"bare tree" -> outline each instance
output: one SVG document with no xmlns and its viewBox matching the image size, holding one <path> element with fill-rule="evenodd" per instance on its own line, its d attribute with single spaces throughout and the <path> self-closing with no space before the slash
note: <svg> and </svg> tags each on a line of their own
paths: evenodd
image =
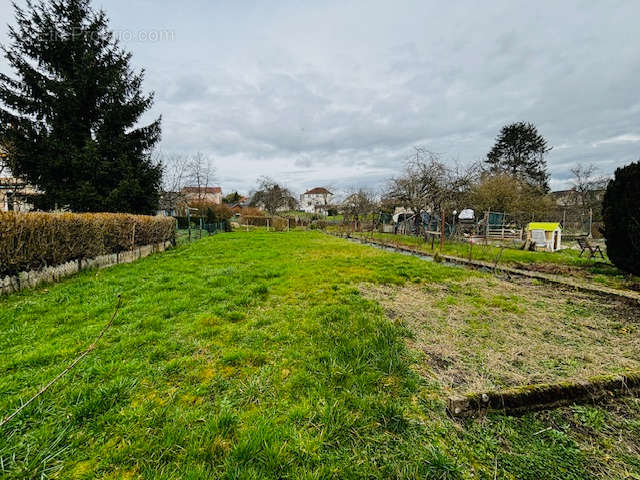
<svg viewBox="0 0 640 480">
<path fill-rule="evenodd" d="M 196 198 L 191 197 L 191 199 L 201 203 L 206 197 L 207 189 L 215 179 L 215 170 L 210 161 L 203 153 L 197 153 L 191 156 L 177 153 L 171 154 L 158 153 L 156 157 L 156 162 L 162 164 L 163 170 L 163 192 L 161 198 L 162 208 L 169 210 L 177 210 L 186 204 L 187 199 L 184 188 L 189 187 L 195 189 L 194 193 Z"/>
<path fill-rule="evenodd" d="M 352 189 L 350 194 L 345 199 L 342 203 L 342 210 L 344 215 L 347 220 L 355 222 L 357 228 L 361 221 L 365 219 L 369 215 L 376 212 L 378 208 L 378 203 L 374 194 L 374 193 L 369 190 L 360 188 L 358 189 Z"/>
<path fill-rule="evenodd" d="M 163 169 L 163 190 L 160 196 L 160 209 L 177 213 L 186 202 L 185 196 L 182 190 L 186 185 L 188 173 L 187 168 L 189 160 L 187 156 L 180 154 L 171 154 L 157 153 L 155 157 L 155 161 L 161 164 Z"/>
<path fill-rule="evenodd" d="M 208 157 L 203 154 L 198 152 L 187 161 L 186 168 L 186 179 L 190 184 L 189 186 L 197 188 L 197 200 L 200 202 L 205 198 L 208 188 L 214 180 L 215 174 L 215 169 Z"/>
<path fill-rule="evenodd" d="M 296 208 L 297 202 L 290 190 L 284 186 L 280 185 L 272 179 L 268 177 L 260 177 L 258 180 L 258 186 L 256 191 L 252 193 L 250 205 L 255 206 L 263 205 L 265 210 L 271 214 L 275 214 L 279 210 L 284 209 L 288 209 L 292 210 Z"/>
<path fill-rule="evenodd" d="M 583 210 L 587 210 L 596 206 L 598 202 L 597 197 L 597 191 L 601 190 L 606 186 L 607 178 L 597 175 L 598 168 L 592 164 L 586 165 L 580 164 L 570 170 L 574 177 L 571 182 L 572 190 L 576 192 L 576 202 Z"/>
<path fill-rule="evenodd" d="M 164 192 L 179 192 L 186 185 L 187 177 L 187 173 L 188 157 L 181 154 L 159 154 L 159 160 L 163 166 L 163 188 Z"/>
<path fill-rule="evenodd" d="M 408 159 L 403 174 L 399 177 L 392 179 L 386 196 L 416 214 L 425 211 L 438 212 L 444 208 L 457 207 L 467 194 L 477 173 L 477 165 L 464 169 L 458 167 L 450 168 L 441 161 L 438 155 L 421 147 L 414 147 L 416 153 Z"/>
</svg>

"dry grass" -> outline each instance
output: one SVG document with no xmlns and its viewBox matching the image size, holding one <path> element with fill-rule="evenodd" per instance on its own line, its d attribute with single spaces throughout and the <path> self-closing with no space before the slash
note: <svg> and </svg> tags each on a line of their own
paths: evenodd
<svg viewBox="0 0 640 480">
<path fill-rule="evenodd" d="M 449 392 L 463 393 L 528 384 L 580 379 L 595 375 L 640 368 L 639 307 L 619 300 L 612 300 L 538 284 L 522 285 L 484 276 L 470 278 L 460 282 L 397 287 L 366 284 L 360 287 L 366 296 L 381 302 L 389 316 L 406 325 L 413 334 L 410 346 L 425 355 L 425 367 L 420 373 L 436 380 Z"/>
</svg>

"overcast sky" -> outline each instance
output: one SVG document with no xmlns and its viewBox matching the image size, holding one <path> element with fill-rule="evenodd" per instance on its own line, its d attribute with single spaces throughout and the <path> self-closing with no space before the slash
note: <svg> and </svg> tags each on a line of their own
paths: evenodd
<svg viewBox="0 0 640 480">
<path fill-rule="evenodd" d="M 519 120 L 533 122 L 554 148 L 548 157 L 553 189 L 565 187 L 573 165 L 595 163 L 604 175 L 640 156 L 640 1 L 433 1 L 246 1 L 104 0 L 93 4 L 106 10 L 113 29 L 121 33 L 123 46 L 133 53 L 134 66 L 146 68 L 145 88 L 157 94 L 152 115 L 163 115 L 162 151 L 187 154 L 200 151 L 209 156 L 217 168 L 217 179 L 225 191 L 250 189 L 259 175 L 269 175 L 298 191 L 320 185 L 377 187 L 399 170 L 413 145 L 422 145 L 440 154 L 449 162 L 469 163 L 485 157 L 502 125 Z M 8 0 L 0 0 L 0 42 L 6 40 L 6 24 L 14 18 Z M 164 37 L 156 41 L 145 40 L 144 35 Z M 4 58 L 0 68 L 6 71 Z"/>
</svg>

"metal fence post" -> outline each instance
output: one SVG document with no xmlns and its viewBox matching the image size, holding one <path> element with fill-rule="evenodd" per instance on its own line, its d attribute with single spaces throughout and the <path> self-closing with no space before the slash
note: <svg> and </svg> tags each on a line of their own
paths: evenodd
<svg viewBox="0 0 640 480">
<path fill-rule="evenodd" d="M 445 215 L 444 209 L 442 209 L 441 214 L 441 228 L 440 249 L 441 253 L 444 249 L 444 245 L 445 225 L 445 219 L 444 215 Z"/>
<path fill-rule="evenodd" d="M 187 208 L 187 213 L 188 231 L 188 239 L 190 243 L 191 241 L 191 224 L 190 220 L 191 220 L 190 212 L 190 208 L 188 206 Z"/>
</svg>

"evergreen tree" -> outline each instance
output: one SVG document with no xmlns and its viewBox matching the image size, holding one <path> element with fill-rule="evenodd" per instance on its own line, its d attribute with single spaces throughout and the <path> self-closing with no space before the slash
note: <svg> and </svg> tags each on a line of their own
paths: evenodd
<svg viewBox="0 0 640 480">
<path fill-rule="evenodd" d="M 640 162 L 636 162 L 616 170 L 614 178 L 608 184 L 603 201 L 604 238 L 605 236 L 608 258 L 621 270 L 640 276 Z"/>
<path fill-rule="evenodd" d="M 139 117 L 152 107 L 153 95 L 144 95 L 141 89 L 144 72 L 134 72 L 130 65 L 131 54 L 122 50 L 109 28 L 105 12 L 92 10 L 88 0 L 28 0 L 26 9 L 15 6 L 17 24 L 9 29 L 10 45 L 3 47 L 5 57 L 15 72 L 15 77 L 0 74 L 0 135 L 13 145 L 9 162 L 12 173 L 37 186 L 43 193 L 37 200 L 38 206 L 45 209 L 67 207 L 74 211 L 98 211 L 153 213 L 157 207 L 163 167 L 154 163 L 151 158 L 151 151 L 160 138 L 160 118 L 147 126 L 138 126 Z"/>
<path fill-rule="evenodd" d="M 223 203 L 229 204 L 233 204 L 234 203 L 239 202 L 242 197 L 241 196 L 237 191 L 234 192 L 229 194 L 223 198 Z"/>
<path fill-rule="evenodd" d="M 538 132 L 532 123 L 518 122 L 503 127 L 493 147 L 487 156 L 486 162 L 489 166 L 492 173 L 507 173 L 523 181 L 545 193 L 549 191 L 549 176 L 544 155 L 552 149 L 547 146 L 547 142 Z"/>
</svg>

